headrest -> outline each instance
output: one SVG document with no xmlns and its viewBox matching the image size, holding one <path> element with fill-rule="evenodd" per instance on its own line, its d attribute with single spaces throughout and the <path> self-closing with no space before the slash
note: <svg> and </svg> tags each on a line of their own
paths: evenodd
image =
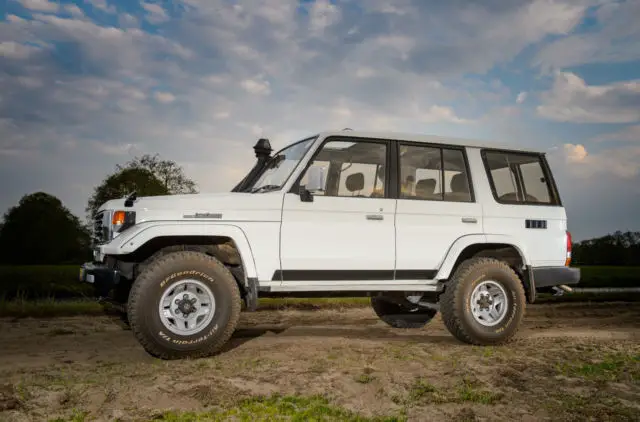
<svg viewBox="0 0 640 422">
<path fill-rule="evenodd" d="M 415 192 L 416 196 L 428 196 L 433 194 L 435 190 L 436 183 L 436 179 L 422 179 L 417 182 L 415 186 Z"/>
<path fill-rule="evenodd" d="M 346 187 L 350 192 L 361 191 L 364 187 L 364 177 L 363 173 L 356 173 L 349 175 L 346 179 Z"/>
<path fill-rule="evenodd" d="M 469 193 L 469 188 L 466 175 L 465 173 L 459 173 L 452 177 L 451 184 L 451 188 L 452 192 L 459 193 Z"/>
</svg>

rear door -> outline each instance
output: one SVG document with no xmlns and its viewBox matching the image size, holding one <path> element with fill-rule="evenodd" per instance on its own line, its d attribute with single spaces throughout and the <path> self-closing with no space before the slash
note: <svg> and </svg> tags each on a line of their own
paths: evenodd
<svg viewBox="0 0 640 422">
<path fill-rule="evenodd" d="M 483 217 L 481 205 L 476 201 L 465 147 L 399 142 L 398 149 L 401 184 L 396 214 L 396 241 L 397 255 L 395 280 L 408 279 L 433 279 L 452 244 L 462 236 L 473 234 L 482 234 Z"/>
<path fill-rule="evenodd" d="M 543 154 L 493 150 L 480 151 L 488 176 L 493 198 L 489 198 L 484 205 L 484 227 L 487 234 L 501 234 L 513 236 L 522 241 L 526 248 L 526 254 L 533 267 L 556 266 L 564 266 L 566 257 L 566 214 L 561 202 L 546 159 Z"/>
</svg>

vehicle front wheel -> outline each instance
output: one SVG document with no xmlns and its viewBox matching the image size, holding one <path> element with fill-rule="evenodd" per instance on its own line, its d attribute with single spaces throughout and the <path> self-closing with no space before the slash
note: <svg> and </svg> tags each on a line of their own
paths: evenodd
<svg viewBox="0 0 640 422">
<path fill-rule="evenodd" d="M 172 359 L 202 357 L 211 355 L 219 351 L 232 335 L 239 319 L 241 308 L 240 292 L 233 276 L 222 263 L 215 258 L 198 252 L 182 251 L 164 255 L 149 264 L 134 282 L 129 295 L 128 306 L 128 318 L 134 335 L 148 353 L 161 359 Z"/>
<path fill-rule="evenodd" d="M 523 285 L 515 272 L 505 262 L 492 258 L 481 257 L 469 259 L 461 264 L 447 283 L 444 293 L 440 297 L 440 308 L 444 324 L 453 336 L 463 342 L 476 345 L 495 345 L 505 343 L 514 337 L 524 316 L 526 301 Z"/>
<path fill-rule="evenodd" d="M 422 328 L 436 316 L 437 310 L 429 308 L 425 308 L 414 305 L 405 307 L 386 298 L 377 296 L 371 298 L 371 304 L 374 311 L 381 320 L 390 326 L 396 328 Z"/>
</svg>

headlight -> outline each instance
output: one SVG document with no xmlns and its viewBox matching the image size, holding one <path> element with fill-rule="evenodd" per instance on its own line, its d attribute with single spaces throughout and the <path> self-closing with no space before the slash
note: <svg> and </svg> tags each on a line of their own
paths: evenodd
<svg viewBox="0 0 640 422">
<path fill-rule="evenodd" d="M 136 221 L 136 215 L 135 211 L 107 210 L 103 210 L 96 214 L 94 221 L 94 230 L 93 243 L 97 245 L 107 243 L 117 236 L 126 229 L 135 225 Z"/>
<path fill-rule="evenodd" d="M 114 238 L 116 233 L 119 233 L 134 225 L 136 221 L 136 215 L 135 211 L 122 211 L 118 210 L 113 212 L 112 216 L 111 221 L 112 232 L 114 233 Z"/>
</svg>

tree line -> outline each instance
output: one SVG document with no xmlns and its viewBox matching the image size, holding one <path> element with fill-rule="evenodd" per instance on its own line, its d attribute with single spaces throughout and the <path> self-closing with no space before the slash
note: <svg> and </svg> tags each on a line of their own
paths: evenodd
<svg viewBox="0 0 640 422">
<path fill-rule="evenodd" d="M 93 217 L 100 205 L 109 200 L 120 198 L 135 190 L 139 196 L 151 196 L 190 193 L 197 193 L 197 184 L 185 175 L 184 170 L 173 161 L 161 159 L 159 155 L 145 155 L 135 158 L 123 165 L 116 165 L 115 171 L 105 177 L 99 185 L 95 187 L 85 209 L 87 219 L 84 223 L 67 209 L 59 199 L 45 192 L 37 192 L 26 195 L 5 213 L 0 226 L 0 265 L 53 265 L 81 263 L 91 258 L 91 237 Z M 640 266 L 640 232 L 618 232 L 573 244 L 572 259 L 573 265 L 622 266 Z"/>
<path fill-rule="evenodd" d="M 614 266 L 640 266 L 640 232 L 625 231 L 627 232 L 616 231 L 615 233 L 600 237 L 579 242 L 573 243 L 572 248 L 572 261 L 575 265 Z"/>
<path fill-rule="evenodd" d="M 76 216 L 56 197 L 44 192 L 36 192 L 23 196 L 17 204 L 7 210 L 0 225 L 0 265 L 56 265 L 81 263 L 91 259 L 91 241 L 93 218 L 98 208 L 106 201 L 123 197 L 127 194 L 136 191 L 139 196 L 152 196 L 191 193 L 197 193 L 196 183 L 185 175 L 184 170 L 173 161 L 161 159 L 159 155 L 146 155 L 136 157 L 123 165 L 116 165 L 115 171 L 107 176 L 96 186 L 87 202 L 85 223 Z"/>
</svg>

